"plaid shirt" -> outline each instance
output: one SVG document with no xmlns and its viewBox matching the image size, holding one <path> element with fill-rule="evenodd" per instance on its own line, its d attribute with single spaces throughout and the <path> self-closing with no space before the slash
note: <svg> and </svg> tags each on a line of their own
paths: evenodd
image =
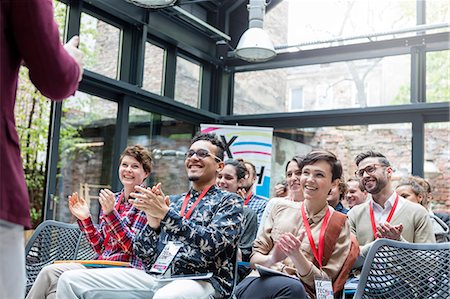
<svg viewBox="0 0 450 299">
<path fill-rule="evenodd" d="M 114 207 L 114 211 L 107 216 L 101 211 L 99 228 L 95 227 L 90 217 L 82 221 L 77 221 L 81 231 L 83 232 L 95 251 L 99 255 L 98 259 L 103 260 L 120 261 L 129 262 L 133 267 L 142 269 L 142 262 L 140 258 L 136 257 L 133 253 L 132 243 L 135 233 L 143 229 L 147 222 L 147 218 L 144 212 L 137 209 L 131 204 L 127 202 L 121 202 L 117 211 Z M 115 194 L 115 205 L 117 205 L 123 190 Z"/>
<path fill-rule="evenodd" d="M 247 205 L 247 206 L 255 212 L 257 216 L 258 225 L 260 224 L 262 216 L 263 213 L 267 204 L 268 200 L 264 198 L 253 193 L 253 194 Z"/>
</svg>

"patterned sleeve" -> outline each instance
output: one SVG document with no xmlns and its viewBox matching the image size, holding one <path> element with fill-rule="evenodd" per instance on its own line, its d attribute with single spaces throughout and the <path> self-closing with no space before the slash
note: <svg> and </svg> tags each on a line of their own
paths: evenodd
<svg viewBox="0 0 450 299">
<path fill-rule="evenodd" d="M 145 270 L 149 270 L 156 260 L 157 256 L 157 247 L 159 236 L 159 234 L 148 225 L 145 225 L 141 231 L 137 232 L 133 241 L 133 251 L 135 256 L 141 259 Z"/>
<path fill-rule="evenodd" d="M 212 200 L 205 204 L 216 205 L 217 209 L 210 223 L 206 226 L 199 224 L 194 221 L 188 220 L 180 216 L 172 207 L 166 216 L 161 222 L 161 229 L 171 235 L 177 235 L 179 239 L 183 239 L 193 247 L 196 247 L 204 256 L 215 257 L 231 244 L 236 245 L 241 232 L 241 223 L 243 220 L 243 203 L 239 196 L 233 193 L 228 193 L 218 200 Z"/>
<path fill-rule="evenodd" d="M 134 207 L 133 206 L 123 218 L 121 218 L 118 212 L 114 209 L 113 213 L 108 214 L 104 217 L 105 223 L 106 233 L 116 240 L 124 253 L 132 254 L 132 241 L 136 232 L 142 230 L 147 221 L 146 216 L 144 212 L 140 211 Z"/>
<path fill-rule="evenodd" d="M 257 210 L 257 217 L 258 223 L 260 223 L 265 209 L 268 202 L 269 201 L 265 200 L 261 199 Z"/>
</svg>

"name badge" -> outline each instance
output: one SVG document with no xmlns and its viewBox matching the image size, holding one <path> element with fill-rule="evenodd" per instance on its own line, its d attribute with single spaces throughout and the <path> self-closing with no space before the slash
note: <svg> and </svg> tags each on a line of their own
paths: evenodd
<svg viewBox="0 0 450 299">
<path fill-rule="evenodd" d="M 316 299 L 334 299 L 332 284 L 331 280 L 324 278 L 315 278 L 314 283 L 315 281 L 315 287 Z"/>
<path fill-rule="evenodd" d="M 165 246 L 150 270 L 150 272 L 160 274 L 164 274 L 169 267 L 172 261 L 182 246 L 182 244 L 169 241 Z"/>
</svg>

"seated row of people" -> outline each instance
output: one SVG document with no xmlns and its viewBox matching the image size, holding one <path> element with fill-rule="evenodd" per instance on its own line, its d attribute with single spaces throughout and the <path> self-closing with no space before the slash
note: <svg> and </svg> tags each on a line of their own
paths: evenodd
<svg viewBox="0 0 450 299">
<path fill-rule="evenodd" d="M 106 191 L 100 196 L 103 213 L 100 224 L 101 230 L 96 233 L 104 240 L 98 250 L 100 259 L 109 257 L 104 254 L 110 244 L 123 247 L 128 254 L 117 260 L 130 261 L 135 259 L 134 268 L 59 270 L 48 271 L 56 266 L 45 267 L 42 273 L 54 272 L 43 279 L 50 286 L 40 298 L 51 297 L 66 298 L 189 298 L 229 297 L 233 289 L 235 247 L 240 247 L 240 260 L 249 261 L 254 270 L 258 265 L 277 271 L 280 275 L 261 276 L 265 271 L 254 271 L 237 286 L 235 294 L 239 298 L 277 297 L 292 298 L 314 298 L 317 292 L 339 292 L 360 251 L 363 258 L 371 244 L 376 238 L 386 238 L 412 242 L 436 242 L 427 210 L 406 200 L 394 192 L 392 181 L 392 166 L 382 154 L 370 151 L 356 157 L 358 187 L 362 193 L 368 193 L 366 202 L 351 207 L 347 217 L 332 207 L 338 207 L 346 191 L 341 182 L 343 167 L 335 155 L 327 151 L 314 151 L 304 156 L 295 156 L 286 166 L 288 196 L 268 201 L 251 193 L 257 175 L 253 165 L 244 161 L 223 161 L 224 147 L 215 134 L 199 134 L 193 139 L 185 160 L 185 167 L 192 185 L 188 192 L 170 197 L 165 195 L 160 184 L 151 188 L 140 186 L 150 172 L 144 169 L 142 161 L 132 156 L 136 163 L 126 168 L 143 169 L 141 177 L 134 171 L 119 173 L 122 183 L 132 186 L 132 193 L 126 186 L 123 197 L 117 195 L 111 206 L 110 194 Z M 196 274 L 211 271 L 212 277 L 207 280 L 190 278 L 169 281 L 159 281 L 157 275 Z M 132 206 L 128 209 L 140 217 L 139 225 L 134 225 L 126 211 L 119 212 L 120 204 Z M 40 274 L 28 297 L 35 298 L 35 287 L 43 291 Z M 83 213 L 78 222 L 82 228 L 89 215 L 84 206 Z M 83 206 L 83 201 L 74 195 L 68 204 Z M 110 217 L 121 219 L 120 224 L 111 223 Z M 126 246 L 121 246 L 126 235 Z M 115 231 L 120 227 L 125 233 Z"/>
</svg>

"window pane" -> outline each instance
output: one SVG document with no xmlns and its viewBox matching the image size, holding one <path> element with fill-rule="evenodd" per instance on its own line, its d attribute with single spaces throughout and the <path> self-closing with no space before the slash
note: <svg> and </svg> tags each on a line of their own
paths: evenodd
<svg viewBox="0 0 450 299">
<path fill-rule="evenodd" d="M 81 13 L 80 34 L 80 48 L 85 55 L 85 68 L 111 78 L 118 79 L 118 70 L 119 50 L 121 30 L 109 24 L 91 16 L 85 13 Z"/>
<path fill-rule="evenodd" d="M 53 219 L 71 223 L 75 220 L 68 209 L 67 197 L 74 192 L 78 192 L 89 202 L 90 210 L 94 220 L 98 219 L 99 205 L 97 199 L 99 188 L 111 188 L 109 185 L 112 180 L 112 175 L 116 172 L 112 170 L 112 159 L 114 144 L 114 137 L 116 129 L 117 103 L 81 92 L 77 92 L 74 96 L 63 102 L 63 113 L 61 123 L 59 154 L 56 199 L 57 208 Z"/>
<path fill-rule="evenodd" d="M 431 24 L 444 23 L 448 23 L 450 16 L 450 2 L 447 0 L 426 0 L 426 23 Z M 447 29 L 443 29 L 442 31 L 448 30 L 448 27 Z"/>
<path fill-rule="evenodd" d="M 291 89 L 290 108 L 291 111 L 296 111 L 303 110 L 304 106 L 303 99 L 303 88 L 301 87 L 297 88 L 295 88 Z"/>
<path fill-rule="evenodd" d="M 264 27 L 268 32 L 275 45 L 290 45 L 316 41 L 334 39 L 338 37 L 349 37 L 413 27 L 416 21 L 416 1 L 401 1 L 381 0 L 377 1 L 367 0 L 344 0 L 340 1 L 330 0 L 285 0 L 277 3 L 277 5 L 267 10 Z M 354 40 L 335 42 L 334 45 L 362 42 L 368 42 L 367 37 Z M 314 45 L 314 47 L 328 47 L 330 43 Z"/>
<path fill-rule="evenodd" d="M 400 124 L 366 125 L 360 126 L 347 126 L 312 128 L 274 130 L 274 135 L 274 163 L 272 168 L 274 172 L 274 177 L 281 178 L 284 174 L 286 163 L 292 158 L 294 154 L 305 154 L 314 149 L 324 149 L 333 152 L 341 161 L 343 167 L 345 179 L 352 177 L 357 169 L 354 160 L 357 154 L 369 150 L 373 150 L 383 153 L 391 163 L 397 176 L 406 175 L 411 173 L 412 131 L 410 123 L 402 123 Z M 271 186 L 272 191 L 275 186 Z M 273 180 L 272 183 L 278 180 Z"/>
<path fill-rule="evenodd" d="M 442 123 L 431 123 L 425 124 L 425 150 L 424 173 L 424 177 L 431 184 L 433 193 L 433 200 L 430 204 L 432 209 L 435 211 L 444 211 L 448 213 L 450 212 L 450 187 L 449 183 L 450 173 L 450 154 L 449 150 L 450 136 L 450 122 L 444 122 Z"/>
<path fill-rule="evenodd" d="M 176 75 L 175 90 L 175 100 L 193 107 L 199 108 L 200 106 L 199 96 L 200 88 L 201 69 L 200 65 L 194 63 L 188 60 L 178 56 L 177 59 Z"/>
<path fill-rule="evenodd" d="M 234 114 L 249 114 L 283 112 L 288 112 L 296 110 L 287 105 L 290 91 L 294 89 L 303 89 L 303 110 L 322 110 L 376 106 L 406 104 L 410 102 L 410 55 L 402 55 L 389 57 L 349 61 L 326 64 L 237 73 L 235 75 L 234 106 Z"/>
<path fill-rule="evenodd" d="M 164 66 L 164 61 L 165 53 L 164 49 L 163 49 L 148 42 L 146 42 L 145 51 L 144 69 L 143 80 L 143 88 L 151 92 L 161 95 L 163 86 Z"/>
<path fill-rule="evenodd" d="M 446 102 L 450 101 L 450 49 L 445 51 L 433 52 L 427 52 L 426 57 L 426 102 Z"/>
<path fill-rule="evenodd" d="M 61 41 L 64 41 L 65 31 L 67 16 L 67 5 L 61 2 L 55 0 L 53 1 L 54 13 L 54 17 L 58 25 L 60 36 Z"/>
<path fill-rule="evenodd" d="M 41 94 L 30 81 L 27 68 L 21 67 L 19 73 L 19 79 L 14 110 L 15 122 L 21 150 L 22 164 L 24 170 L 26 182 L 29 194 L 32 225 L 34 228 L 41 222 L 46 170 L 46 163 L 50 109 L 50 101 Z M 1 171 L 8 171 L 4 169 Z"/>
<path fill-rule="evenodd" d="M 189 188 L 189 183 L 184 165 L 184 153 L 188 150 L 193 133 L 196 132 L 196 127 L 190 124 L 157 114 L 145 111 L 134 107 L 130 107 L 129 124 L 129 132 L 128 145 L 136 144 L 140 144 L 145 147 L 151 152 L 154 160 L 153 164 L 152 173 L 147 183 L 148 186 L 152 186 L 157 183 L 161 182 L 165 194 L 176 194 L 184 192 Z"/>
</svg>

